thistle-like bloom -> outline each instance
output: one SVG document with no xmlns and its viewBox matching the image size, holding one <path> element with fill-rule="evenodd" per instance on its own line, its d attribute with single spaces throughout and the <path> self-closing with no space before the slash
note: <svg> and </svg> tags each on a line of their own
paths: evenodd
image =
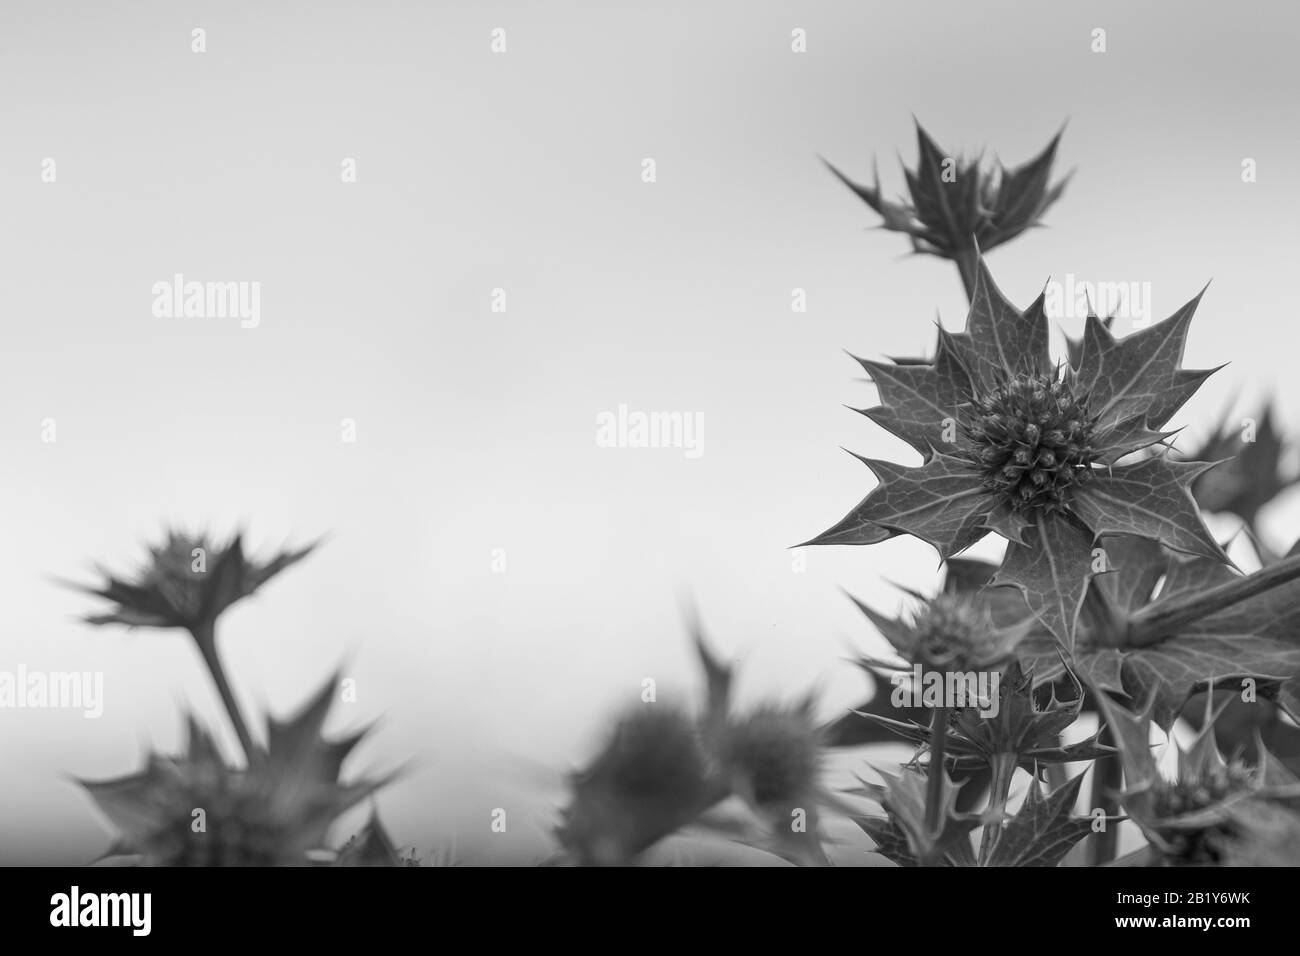
<svg viewBox="0 0 1300 956">
<path fill-rule="evenodd" d="M 917 122 L 919 158 L 916 170 L 904 169 L 911 199 L 895 203 L 883 198 L 877 170 L 873 187 L 857 184 L 827 162 L 829 169 L 882 218 L 882 228 L 908 234 L 914 251 L 946 258 L 957 263 L 969 296 L 974 289 L 976 249 L 988 251 L 1012 239 L 1039 222 L 1041 215 L 1062 195 L 1066 180 L 1050 185 L 1052 167 L 1059 138 L 1059 132 L 1038 156 L 1014 170 L 1001 165 L 983 166 L 979 157 L 964 159 L 945 154 Z"/>
<path fill-rule="evenodd" d="M 831 799 L 821 782 L 826 735 L 815 719 L 811 699 L 794 706 L 763 705 L 730 720 L 713 739 L 713 753 L 730 788 L 760 820 L 769 838 L 760 845 L 799 865 L 824 865 L 827 861 L 819 839 L 820 807 Z"/>
<path fill-rule="evenodd" d="M 619 720 L 602 751 L 587 768 L 571 776 L 571 798 L 556 833 L 560 843 L 580 866 L 613 866 L 630 864 L 654 843 L 689 823 L 726 793 L 704 749 L 696 722 L 685 713 L 661 704 L 643 704 Z"/>
<path fill-rule="evenodd" d="M 1207 695 L 1205 722 L 1187 750 L 1179 750 L 1177 776 L 1171 781 L 1160 775 L 1149 741 L 1152 724 L 1152 706 L 1149 702 L 1140 714 L 1130 713 L 1099 690 L 1095 691 L 1101 713 L 1111 728 L 1124 766 L 1125 791 L 1121 796 L 1124 808 L 1138 824 L 1166 865 L 1201 865 L 1221 862 L 1227 848 L 1248 834 L 1248 822 L 1258 815 L 1253 806 L 1272 801 L 1291 801 L 1300 795 L 1300 782 L 1261 747 L 1261 763 L 1252 767 L 1238 759 L 1224 760 L 1215 743 L 1214 724 L 1224 708 L 1212 709 L 1212 695 Z"/>
<path fill-rule="evenodd" d="M 579 865 L 627 865 L 660 840 L 689 825 L 715 829 L 704 813 L 730 796 L 737 796 L 752 813 L 740 825 L 746 836 L 738 839 L 733 821 L 727 821 L 726 836 L 800 864 L 825 864 L 817 827 L 819 807 L 834 800 L 820 782 L 825 729 L 816 722 L 811 698 L 792 706 L 762 705 L 737 715 L 731 713 L 732 670 L 710 652 L 697 621 L 692 621 L 692 632 L 706 679 L 707 697 L 699 718 L 665 704 L 641 704 L 623 717 L 594 761 L 569 779 L 571 797 L 555 833 L 568 856 Z"/>
<path fill-rule="evenodd" d="M 83 591 L 108 599 L 118 605 L 110 612 L 86 617 L 87 622 L 99 625 L 119 624 L 131 627 L 182 628 L 192 632 L 212 625 L 221 613 L 238 601 L 253 594 L 270 579 L 310 554 L 315 545 L 277 555 L 263 564 L 245 558 L 240 534 L 225 544 L 172 529 L 163 544 L 150 547 L 150 560 L 134 579 L 122 578 L 102 570 L 106 582 L 97 586 L 80 586 Z"/>
<path fill-rule="evenodd" d="M 88 616 L 87 622 L 98 625 L 120 624 L 129 627 L 180 628 L 190 632 L 211 675 L 249 762 L 259 759 L 259 752 L 218 655 L 216 640 L 216 622 L 221 613 L 241 599 L 252 594 L 275 575 L 306 557 L 315 548 L 314 544 L 297 551 L 283 552 L 263 564 L 245 559 L 240 534 L 223 546 L 204 538 L 172 530 L 164 544 L 150 548 L 151 560 L 132 582 L 104 571 L 105 583 L 97 586 L 73 585 L 79 589 L 115 602 L 117 607 L 108 613 Z"/>
<path fill-rule="evenodd" d="M 762 834 L 751 843 L 799 865 L 824 865 L 828 862 L 822 847 L 819 830 L 820 808 L 836 802 L 821 782 L 828 730 L 816 720 L 813 697 L 807 697 L 792 705 L 765 703 L 735 714 L 731 705 L 732 669 L 712 654 L 698 622 L 692 627 L 698 655 L 704 670 L 708 689 L 707 708 L 702 723 L 704 745 L 729 792 L 739 797 L 760 822 Z"/>
<path fill-rule="evenodd" d="M 112 780 L 82 784 L 116 830 L 117 839 L 110 853 L 136 856 L 141 864 L 164 866 L 252 866 L 309 865 L 313 853 L 326 850 L 327 831 L 338 816 L 371 794 L 387 780 L 362 780 L 346 784 L 339 779 L 343 761 L 365 735 L 364 731 L 337 741 L 324 741 L 321 731 L 335 692 L 334 678 L 289 722 L 268 721 L 269 749 L 264 760 L 247 769 L 231 768 L 222 758 L 211 736 L 191 717 L 186 752 L 177 759 L 151 754 L 142 773 Z"/>
<path fill-rule="evenodd" d="M 822 759 L 821 731 L 813 716 L 809 701 L 793 707 L 764 705 L 733 721 L 717 742 L 717 757 L 729 776 L 733 790 L 764 816 L 775 816 L 786 823 L 792 808 L 806 806 L 817 791 Z"/>
<path fill-rule="evenodd" d="M 862 413 L 914 447 L 925 459 L 915 468 L 863 458 L 880 483 L 848 516 L 809 544 L 873 544 L 903 532 L 930 543 L 945 561 L 994 531 L 1010 542 L 996 584 L 1019 587 L 1031 609 L 1067 648 L 1072 645 L 1075 620 L 1093 567 L 1093 541 L 1100 534 L 1129 534 L 1156 540 L 1176 551 L 1227 560 L 1203 523 L 1188 486 L 1211 465 L 1178 461 L 1162 454 L 1126 462 L 1126 456 L 1162 442 L 1170 433 L 1160 431 L 1213 370 L 1192 371 L 1181 368 L 1186 334 L 1200 295 L 1165 321 L 1118 340 L 1095 316 L 1087 321 L 1078 367 L 1052 364 L 1043 294 L 1022 313 L 1003 296 L 980 260 L 966 331 L 953 335 L 941 329 L 933 363 L 900 365 L 858 359 L 878 388 L 881 404 Z"/>
<path fill-rule="evenodd" d="M 984 670 L 1002 665 L 1033 629 L 1034 619 L 1028 618 L 1009 626 L 997 625 L 987 604 L 968 594 L 941 593 L 921 602 L 912 612 L 909 619 L 887 617 L 854 599 L 857 605 L 904 660 L 927 669 L 946 672 L 966 672 Z M 864 660 L 866 665 L 879 665 L 884 662 Z"/>
</svg>

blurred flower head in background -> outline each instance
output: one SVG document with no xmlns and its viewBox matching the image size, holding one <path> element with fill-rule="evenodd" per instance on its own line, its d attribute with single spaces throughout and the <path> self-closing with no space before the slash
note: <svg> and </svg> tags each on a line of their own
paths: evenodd
<svg viewBox="0 0 1300 956">
<path fill-rule="evenodd" d="M 106 613 L 87 616 L 86 621 L 97 625 L 120 624 L 129 627 L 183 628 L 192 631 L 213 625 L 220 614 L 240 600 L 251 595 L 280 572 L 302 560 L 314 550 L 316 542 L 298 550 L 280 552 L 263 564 L 245 558 L 240 533 L 223 545 L 204 536 L 171 529 L 163 543 L 149 547 L 149 560 L 133 580 L 100 569 L 105 581 L 97 586 L 76 585 L 79 589 L 114 602 L 117 607 Z"/>
</svg>

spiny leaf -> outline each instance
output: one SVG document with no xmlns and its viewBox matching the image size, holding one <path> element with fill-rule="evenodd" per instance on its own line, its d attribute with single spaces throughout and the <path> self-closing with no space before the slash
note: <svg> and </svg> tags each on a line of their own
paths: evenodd
<svg viewBox="0 0 1300 956">
<path fill-rule="evenodd" d="M 1010 376 L 1024 372 L 1044 373 L 1051 369 L 1048 348 L 1048 329 L 1041 296 L 1023 313 L 1010 303 L 998 288 L 981 257 L 977 264 L 976 280 L 966 328 L 976 359 L 972 374 L 987 389 Z"/>
<path fill-rule="evenodd" d="M 1133 801 L 1139 805 L 1149 799 L 1149 791 L 1160 775 L 1150 742 L 1151 715 L 1154 702 L 1149 700 L 1143 710 L 1136 714 L 1118 705 L 1106 694 L 1096 687 L 1095 696 L 1102 719 L 1109 728 L 1121 758 L 1126 791 L 1133 796 Z"/>
<path fill-rule="evenodd" d="M 882 217 L 884 228 L 896 231 L 912 232 L 919 227 L 916 221 L 906 206 L 884 200 L 881 195 L 878 171 L 875 172 L 873 188 L 855 183 L 832 164 L 823 160 L 830 171 Z"/>
<path fill-rule="evenodd" d="M 1240 575 L 1214 559 L 1166 553 L 1165 561 L 1157 561 L 1151 553 L 1152 543 L 1124 536 L 1102 538 L 1109 570 L 1092 578 L 1093 595 L 1112 609 L 1097 615 L 1090 614 L 1091 600 L 1085 604 L 1071 666 L 1081 679 L 1102 689 L 1138 701 L 1150 701 L 1155 722 L 1166 731 L 1180 713 L 1189 695 L 1207 683 L 1240 691 L 1244 680 L 1253 680 L 1259 708 L 1275 697 L 1291 708 L 1300 702 L 1300 581 L 1294 580 L 1203 616 L 1156 643 L 1137 647 L 1125 644 L 1129 619 L 1152 608 L 1169 608 L 1200 597 L 1207 589 L 1238 581 L 1241 588 L 1250 587 L 1250 577 Z M 1057 679 L 1062 669 L 1052 642 L 1031 638 L 1018 647 L 1018 657 L 1041 681 Z M 1163 581 L 1158 599 L 1151 598 L 1162 573 Z"/>
<path fill-rule="evenodd" d="M 915 169 L 903 168 L 911 202 L 895 203 L 883 200 L 877 174 L 872 187 L 856 183 L 828 163 L 832 173 L 883 218 L 882 227 L 907 234 L 915 250 L 954 259 L 970 252 L 973 239 L 986 251 L 1006 242 L 1038 223 L 1041 214 L 1061 196 L 1066 180 L 1049 185 L 1060 132 L 1039 155 L 1019 167 L 983 167 L 979 157 L 963 161 L 944 152 L 917 122 L 918 161 Z"/>
<path fill-rule="evenodd" d="M 1021 809 L 1000 831 L 987 865 L 997 867 L 1055 867 L 1074 846 L 1091 831 L 1092 817 L 1073 818 L 1071 814 L 1085 774 L 1081 773 L 1050 794 L 1046 794 L 1034 779 Z"/>
<path fill-rule="evenodd" d="M 1059 515 L 1042 515 L 1033 529 L 1026 532 L 1029 545 L 1009 544 L 1004 562 L 993 582 L 994 586 L 1014 586 L 1019 589 L 1031 611 L 1039 615 L 1043 624 L 1067 649 L 1073 648 L 1075 624 L 1092 569 L 1092 535 L 1067 518 Z"/>
<path fill-rule="evenodd" d="M 868 516 L 868 511 L 874 509 L 873 498 L 877 492 L 873 491 L 864 498 L 852 511 L 830 528 L 813 538 L 795 547 L 802 547 L 820 545 L 854 545 L 858 546 L 876 544 L 894 537 L 898 532 L 875 523 Z M 860 456 L 854 455 L 857 460 L 870 464 Z"/>
<path fill-rule="evenodd" d="M 857 359 L 877 386 L 882 406 L 862 411 L 865 415 L 928 456 L 934 448 L 941 448 L 951 440 L 947 423 L 955 420 L 957 406 L 967 398 L 969 379 L 949 344 L 942 339 L 934 364 L 900 365 Z"/>
<path fill-rule="evenodd" d="M 1171 399 L 1191 381 L 1187 375 L 1179 376 L 1188 328 L 1203 291 L 1168 319 L 1118 340 L 1094 315 L 1087 318 L 1078 370 L 1074 373 L 1076 393 L 1089 395 L 1091 409 L 1101 427 L 1111 427 L 1137 414 L 1146 414 L 1148 427 L 1162 427 L 1178 408 Z"/>
<path fill-rule="evenodd" d="M 915 180 L 909 180 L 910 185 L 914 184 L 912 197 L 922 220 L 939 224 L 947 237 L 957 237 L 967 226 L 959 220 L 950 198 L 955 198 L 957 182 L 944 182 L 944 161 L 951 161 L 918 123 L 916 124 L 919 160 Z"/>
<path fill-rule="evenodd" d="M 1249 681 L 1260 701 L 1276 699 L 1289 676 L 1300 672 L 1300 647 L 1288 646 L 1277 641 L 1246 634 L 1182 635 L 1149 648 L 1115 652 L 1122 664 L 1125 690 L 1130 696 L 1148 694 L 1153 696 L 1153 719 L 1165 730 L 1176 720 L 1187 698 L 1200 688 L 1213 687 L 1241 692 Z"/>
<path fill-rule="evenodd" d="M 1161 443 L 1177 433 L 1173 431 L 1158 431 L 1147 428 L 1145 422 L 1147 417 L 1145 413 L 1141 413 L 1119 424 L 1105 434 L 1105 446 L 1094 459 L 1101 464 L 1112 465 L 1133 452 Z"/>
<path fill-rule="evenodd" d="M 995 216 L 998 227 L 987 247 L 992 248 L 1006 239 L 1035 224 L 1043 211 L 1060 196 L 1066 184 L 1065 179 L 1049 191 L 1048 186 L 1056 151 L 1062 134 L 1058 132 L 1039 155 L 1019 167 L 1013 168 L 1002 167 L 1001 182 Z"/>
<path fill-rule="evenodd" d="M 1103 594 L 1111 607 L 1123 614 L 1128 614 L 1147 605 L 1162 575 L 1168 573 L 1165 552 L 1156 540 L 1129 535 L 1107 535 L 1098 540 L 1105 556 L 1106 568 L 1092 579 L 1092 587 Z M 1220 562 L 1208 562 L 1230 574 Z M 1165 590 L 1170 588 L 1167 580 Z"/>
<path fill-rule="evenodd" d="M 988 512 L 983 521 L 983 527 L 990 531 L 999 535 L 1008 541 L 1020 545 L 1029 545 L 1025 534 L 1033 526 L 1033 522 L 1024 511 L 1017 510 L 1003 500 Z"/>
<path fill-rule="evenodd" d="M 869 817 L 853 817 L 854 821 L 876 844 L 874 851 L 902 867 L 919 867 L 919 862 L 913 854 L 906 835 L 899 825 L 889 818 Z M 953 843 L 941 861 L 941 865 L 948 867 L 972 867 L 976 865 L 974 853 L 968 840 Z"/>
<path fill-rule="evenodd" d="M 854 821 L 876 844 L 874 851 L 902 867 L 915 867 L 919 865 L 910 848 L 905 834 L 900 827 L 889 818 L 875 817 L 855 817 Z"/>
<path fill-rule="evenodd" d="M 879 460 L 864 460 L 880 480 L 880 484 L 860 507 L 861 516 L 875 525 L 914 535 L 935 547 L 944 559 L 968 547 L 984 535 L 980 521 L 994 503 L 992 496 L 975 480 L 969 462 L 937 452 L 921 466 L 910 468 Z"/>
<path fill-rule="evenodd" d="M 1174 550 L 1227 561 L 1226 556 L 1204 524 L 1190 491 L 1191 482 L 1212 464 L 1176 462 L 1165 454 L 1094 474 L 1091 479 L 1077 485 L 1070 509 L 1096 534 L 1126 534 L 1155 539 Z"/>
<path fill-rule="evenodd" d="M 1083 335 L 1077 338 L 1066 335 L 1065 337 L 1068 366 L 1077 374 L 1081 360 L 1083 344 Z M 1114 315 L 1102 319 L 1090 312 L 1086 321 L 1098 321 L 1107 331 L 1113 328 Z"/>
<path fill-rule="evenodd" d="M 974 865 L 974 856 L 968 835 L 983 821 L 980 815 L 959 813 L 955 810 L 956 790 L 947 774 L 939 767 L 934 770 L 942 774 L 940 827 L 937 832 L 931 830 L 926 823 L 927 776 L 913 769 L 906 769 L 897 777 L 882 772 L 885 786 L 867 785 L 866 792 L 886 810 L 890 819 L 905 836 L 912 858 L 921 861 L 938 861 L 948 856 L 958 865 Z"/>
</svg>

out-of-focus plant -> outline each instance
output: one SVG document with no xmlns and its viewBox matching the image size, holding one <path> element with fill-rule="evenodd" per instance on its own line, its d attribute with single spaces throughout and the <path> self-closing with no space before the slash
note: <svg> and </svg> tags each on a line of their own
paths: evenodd
<svg viewBox="0 0 1300 956">
<path fill-rule="evenodd" d="M 111 853 L 140 864 L 165 866 L 300 865 L 331 863 L 347 866 L 406 865 L 374 813 L 362 832 L 339 853 L 327 847 L 327 834 L 342 815 L 382 787 L 391 777 L 345 782 L 341 777 L 343 762 L 367 733 L 366 729 L 334 741 L 321 735 L 339 682 L 333 675 L 293 719 L 283 722 L 268 718 L 264 746 L 254 739 L 217 651 L 217 623 L 223 612 L 308 555 L 316 545 L 280 553 L 263 563 L 244 556 L 241 534 L 222 544 L 200 535 L 171 531 L 162 544 L 150 548 L 150 560 L 133 579 L 103 572 L 103 584 L 73 586 L 114 603 L 112 610 L 85 618 L 91 624 L 185 630 L 191 635 L 212 677 L 245 755 L 243 766 L 227 763 L 209 732 L 192 716 L 188 722 L 188 741 L 184 752 L 174 758 L 151 753 L 141 771 L 112 780 L 82 783 L 116 833 Z"/>
<path fill-rule="evenodd" d="M 188 723 L 188 743 L 182 756 L 172 758 L 151 753 L 142 771 L 117 779 L 82 784 L 117 833 L 111 855 L 129 855 L 145 866 L 258 866 L 307 865 L 328 852 L 326 833 L 339 816 L 376 791 L 386 780 L 341 781 L 342 763 L 364 736 L 364 731 L 336 741 L 323 739 L 321 732 L 338 684 L 333 675 L 302 711 L 287 722 L 268 720 L 265 757 L 248 767 L 230 767 L 210 736 L 192 716 Z"/>
<path fill-rule="evenodd" d="M 1190 460 L 1223 461 L 1222 465 L 1200 476 L 1191 488 L 1199 505 L 1208 512 L 1233 514 L 1242 520 L 1262 564 L 1272 564 L 1281 558 L 1263 540 L 1260 523 L 1260 511 L 1277 497 L 1300 481 L 1300 474 L 1288 460 L 1290 449 L 1284 437 L 1277 429 L 1273 404 L 1267 403 L 1253 416 L 1235 420 L 1226 414 L 1212 433 L 1188 454 Z"/>
<path fill-rule="evenodd" d="M 618 719 L 603 748 L 589 765 L 570 777 L 571 798 L 557 830 L 558 841 L 578 865 L 613 866 L 629 864 L 653 844 L 690 823 L 725 795 L 725 787 L 703 748 L 699 726 L 689 714 L 670 706 L 654 703 L 641 706 Z"/>
<path fill-rule="evenodd" d="M 81 590 L 106 599 L 117 605 L 109 612 L 85 617 L 91 624 L 186 630 L 191 635 L 218 691 L 248 761 L 253 762 L 260 756 L 217 650 L 217 622 L 223 611 L 254 593 L 276 575 L 310 555 L 316 544 L 294 551 L 281 552 L 265 563 L 250 561 L 244 556 L 241 534 L 224 544 L 210 540 L 206 535 L 192 535 L 173 529 L 162 544 L 149 547 L 150 559 L 134 578 L 121 577 L 101 569 L 104 581 L 97 585 L 73 585 Z"/>
<path fill-rule="evenodd" d="M 822 785 L 825 728 L 815 720 L 811 697 L 790 705 L 767 703 L 736 713 L 732 706 L 732 670 L 711 652 L 700 628 L 694 625 L 695 645 L 706 677 L 707 701 L 697 714 L 658 702 L 641 703 L 618 719 L 603 748 L 587 766 L 569 777 L 570 798 L 555 833 L 568 858 L 579 865 L 626 865 L 638 863 L 644 852 L 666 837 L 688 828 L 721 834 L 799 865 L 824 865 L 827 861 L 818 824 L 820 808 L 837 801 Z M 733 796 L 748 810 L 740 819 L 714 820 L 708 812 Z"/>
</svg>

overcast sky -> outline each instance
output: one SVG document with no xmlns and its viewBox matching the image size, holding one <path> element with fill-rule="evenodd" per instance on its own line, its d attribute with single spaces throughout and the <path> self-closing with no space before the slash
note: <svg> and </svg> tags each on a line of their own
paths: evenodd
<svg viewBox="0 0 1300 956">
<path fill-rule="evenodd" d="M 914 112 L 947 150 L 986 148 L 1010 164 L 1030 158 L 1067 119 L 1060 168 L 1079 169 L 1048 225 L 989 256 L 998 284 L 1024 306 L 1049 278 L 1148 283 L 1157 320 L 1212 281 L 1188 341 L 1189 367 L 1230 361 L 1177 420 L 1198 438 L 1226 404 L 1274 392 L 1293 431 L 1300 385 L 1290 363 L 1298 235 L 1296 10 L 1278 3 L 688 3 L 5 3 L 0 7 L 0 295 L 7 336 L 0 360 L 0 566 L 6 590 L 0 669 L 103 671 L 106 709 L 97 721 L 66 711 L 0 711 L 0 861 L 81 862 L 106 848 L 107 832 L 69 777 L 103 778 L 137 768 L 148 746 L 175 748 L 188 707 L 233 739 L 199 659 L 182 634 L 91 629 L 76 619 L 97 606 L 50 581 L 89 575 L 94 561 L 129 570 L 165 522 L 246 529 L 257 549 L 331 535 L 324 549 L 226 617 L 222 643 L 241 698 L 257 714 L 291 710 L 337 666 L 358 681 L 359 701 L 335 715 L 340 730 L 383 717 L 356 770 L 416 762 L 378 801 L 397 842 L 503 860 L 543 855 L 556 792 L 537 783 L 582 759 L 649 676 L 664 700 L 694 701 L 698 685 L 678 606 L 693 594 L 720 648 L 741 661 L 744 697 L 792 696 L 817 686 L 827 716 L 857 702 L 863 687 L 846 654 L 879 644 L 839 589 L 895 609 L 892 581 L 928 591 L 936 585 L 934 552 L 914 541 L 807 552 L 804 571 L 788 548 L 834 523 L 870 489 L 870 475 L 839 448 L 912 462 L 904 446 L 843 406 L 874 402 L 850 358 L 929 351 L 935 316 L 960 329 L 965 302 L 955 268 L 906 251 L 820 163 L 819 154 L 864 179 L 876 154 L 887 191 L 903 189 L 896 153 L 914 161 Z M 260 283 L 260 319 L 156 317 L 152 287 L 180 273 L 190 280 Z M 623 407 L 702 419 L 701 449 L 600 447 L 596 420 Z M 1300 508 L 1282 503 L 1276 546 L 1300 532 Z M 495 807 L 511 812 L 507 835 L 488 832 Z M 806 289 L 807 313 L 791 312 L 793 288 Z M 1256 160 L 1257 183 L 1242 183 L 1243 159 Z M 806 53 L 791 51 L 792 30 L 806 30 Z M 206 53 L 191 51 L 193 29 L 206 30 Z M 1106 30 L 1106 53 L 1092 53 L 1094 28 Z"/>
</svg>

